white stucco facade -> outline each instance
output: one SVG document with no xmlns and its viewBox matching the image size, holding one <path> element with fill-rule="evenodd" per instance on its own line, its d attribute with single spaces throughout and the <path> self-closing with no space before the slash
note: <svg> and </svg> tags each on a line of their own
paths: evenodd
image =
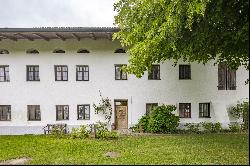
<svg viewBox="0 0 250 166">
<path fill-rule="evenodd" d="M 138 119 L 146 113 L 146 103 L 172 104 L 177 106 L 176 116 L 178 113 L 178 103 L 191 103 L 191 118 L 181 118 L 181 123 L 209 121 L 222 123 L 225 128 L 230 121 L 227 109 L 231 105 L 249 96 L 249 85 L 245 85 L 245 81 L 249 74 L 243 67 L 237 70 L 236 75 L 236 90 L 218 90 L 218 67 L 213 65 L 214 61 L 204 65 L 196 63 L 191 63 L 191 80 L 179 80 L 179 66 L 173 67 L 171 62 L 160 63 L 160 80 L 149 80 L 147 71 L 142 78 L 138 79 L 133 75 L 128 75 L 128 80 L 115 80 L 115 64 L 128 64 L 128 54 L 114 53 L 114 50 L 121 47 L 119 43 L 106 39 L 84 39 L 79 41 L 71 39 L 64 41 L 55 39 L 48 41 L 40 40 L 30 41 L 26 40 L 12 41 L 8 40 L 0 41 L 0 47 L 9 50 L 10 54 L 0 54 L 0 65 L 9 65 L 10 82 L 0 82 L 0 105 L 11 105 L 11 121 L 0 121 L 0 134 L 34 134 L 43 133 L 42 127 L 47 124 L 60 123 L 66 123 L 70 126 L 93 123 L 100 120 L 100 115 L 95 114 L 92 104 L 100 102 L 99 89 L 102 93 L 102 95 L 111 99 L 114 110 L 114 99 L 128 99 L 128 127 L 132 126 L 137 123 Z M 27 105 L 40 105 L 41 115 L 41 121 L 27 121 Z M 40 81 L 26 81 L 26 65 L 39 65 Z M 54 65 L 68 65 L 68 81 L 55 81 Z M 89 65 L 89 81 L 76 81 L 76 65 Z M 77 104 L 90 104 L 90 120 L 77 120 Z M 56 121 L 56 105 L 69 105 L 69 120 Z M 211 110 L 211 118 L 199 118 L 199 103 L 210 102 Z M 66 54 L 55 54 L 51 52 L 58 47 L 65 50 Z M 26 54 L 26 50 L 32 48 L 39 50 L 40 54 Z M 77 54 L 77 49 L 85 48 L 91 52 L 87 54 Z M 114 122 L 114 113 L 111 121 Z M 180 64 L 186 64 L 181 61 Z"/>
</svg>

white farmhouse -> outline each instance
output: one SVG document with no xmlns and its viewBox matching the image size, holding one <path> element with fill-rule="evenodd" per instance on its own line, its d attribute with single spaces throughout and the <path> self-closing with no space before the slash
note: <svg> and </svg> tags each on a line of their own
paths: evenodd
<svg viewBox="0 0 250 166">
<path fill-rule="evenodd" d="M 128 75 L 120 70 L 121 66 L 128 64 L 128 55 L 118 41 L 112 41 L 112 34 L 120 29 L 114 28 L 70 28 L 0 28 L 0 135 L 9 134 L 38 134 L 43 133 L 43 127 L 49 124 L 65 123 L 70 127 L 94 123 L 104 118 L 96 114 L 93 107 L 93 103 L 99 103 L 100 98 L 99 91 L 111 100 L 113 111 L 111 122 L 115 124 L 116 129 L 126 129 L 132 126 L 155 105 L 168 104 L 177 105 L 176 115 L 180 115 L 182 124 L 186 123 L 207 121 L 212 122 L 220 122 L 225 128 L 231 121 L 228 111 L 228 107 L 249 96 L 249 85 L 244 85 L 249 73 L 242 67 L 235 72 L 222 64 L 218 66 L 211 62 L 205 65 L 196 63 L 189 64 L 181 62 L 174 67 L 171 61 L 154 65 L 151 73 L 146 72 L 142 78 L 137 78 L 133 75 Z"/>
</svg>

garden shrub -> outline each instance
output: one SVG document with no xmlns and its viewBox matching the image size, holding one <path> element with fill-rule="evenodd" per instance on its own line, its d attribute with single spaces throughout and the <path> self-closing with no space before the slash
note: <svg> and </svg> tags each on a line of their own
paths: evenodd
<svg viewBox="0 0 250 166">
<path fill-rule="evenodd" d="M 240 124 L 236 122 L 237 123 L 229 124 L 229 128 L 231 132 L 240 132 L 241 130 L 241 125 Z"/>
<path fill-rule="evenodd" d="M 203 131 L 206 132 L 211 133 L 212 132 L 213 124 L 212 122 L 201 122 L 202 128 L 203 126 Z"/>
<path fill-rule="evenodd" d="M 133 128 L 134 131 L 140 131 L 140 127 L 142 126 L 143 130 L 143 132 L 162 133 L 171 133 L 175 132 L 179 124 L 180 118 L 173 113 L 176 109 L 177 108 L 173 105 L 161 105 L 163 106 L 158 106 L 153 108 L 148 115 L 144 115 L 139 121 Z"/>
<path fill-rule="evenodd" d="M 221 123 L 218 122 L 213 124 L 213 128 L 212 131 L 217 133 L 222 131 L 222 128 Z"/>
<path fill-rule="evenodd" d="M 201 122 L 203 129 L 204 132 L 212 133 L 216 132 L 217 133 L 221 131 L 222 131 L 221 123 L 217 122 L 216 123 L 208 122 Z"/>
<path fill-rule="evenodd" d="M 111 139 L 118 139 L 119 137 L 119 133 L 115 131 L 111 131 L 110 133 L 109 131 L 108 138 Z"/>
<path fill-rule="evenodd" d="M 50 132 L 51 135 L 56 137 L 60 138 L 66 135 L 65 133 L 65 129 L 59 126 L 55 125 L 52 127 L 52 130 Z"/>
<path fill-rule="evenodd" d="M 101 122 L 97 122 L 97 124 L 95 124 L 95 131 L 96 129 L 95 137 L 99 139 L 115 139 L 119 138 L 119 134 L 115 131 L 109 131 L 107 127 L 107 123 Z"/>
<path fill-rule="evenodd" d="M 88 138 L 90 135 L 90 131 L 88 131 L 85 125 L 81 125 L 79 129 L 78 136 L 80 138 Z"/>
<path fill-rule="evenodd" d="M 149 115 L 146 115 L 142 116 L 141 120 L 140 118 L 138 123 L 139 124 L 137 124 L 131 128 L 134 132 L 150 132 L 149 127 L 148 129 L 149 121 L 149 117 L 150 119 Z"/>
<path fill-rule="evenodd" d="M 72 130 L 70 134 L 70 138 L 74 139 L 77 138 L 78 138 L 78 128 L 72 128 Z"/>
<path fill-rule="evenodd" d="M 70 137 L 73 139 L 78 138 L 83 139 L 84 138 L 88 138 L 90 134 L 90 133 L 87 129 L 85 125 L 81 125 L 78 130 L 78 128 L 72 128 L 72 130 L 70 134 Z"/>
<path fill-rule="evenodd" d="M 199 123 L 186 123 L 184 126 L 186 127 L 188 132 L 195 133 L 199 133 L 199 127 L 200 127 Z"/>
<path fill-rule="evenodd" d="M 95 137 L 98 138 L 106 138 L 107 136 L 108 131 L 107 124 L 108 123 L 101 122 L 97 122 L 95 125 Z"/>
<path fill-rule="evenodd" d="M 179 124 L 180 118 L 173 113 L 176 109 L 177 108 L 173 105 L 161 105 L 163 106 L 158 106 L 153 108 L 149 115 L 149 123 L 147 127 L 147 130 L 154 133 L 158 133 L 158 132 L 162 133 L 175 132 Z"/>
<path fill-rule="evenodd" d="M 243 101 L 242 103 L 238 102 L 236 105 L 229 108 L 229 112 L 234 118 L 238 119 L 242 119 L 243 124 L 242 129 L 244 130 L 248 130 L 249 122 L 249 102 L 247 101 Z"/>
</svg>

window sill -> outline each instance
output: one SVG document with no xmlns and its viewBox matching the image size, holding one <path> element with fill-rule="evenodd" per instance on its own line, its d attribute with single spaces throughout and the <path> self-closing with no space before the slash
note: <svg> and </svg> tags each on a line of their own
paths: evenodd
<svg viewBox="0 0 250 166">
<path fill-rule="evenodd" d="M 91 120 L 89 119 L 76 119 L 79 120 Z"/>
<path fill-rule="evenodd" d="M 201 118 L 212 118 L 210 117 L 198 117 Z"/>
<path fill-rule="evenodd" d="M 41 121 L 41 119 L 39 120 L 27 120 L 30 121 Z"/>
</svg>

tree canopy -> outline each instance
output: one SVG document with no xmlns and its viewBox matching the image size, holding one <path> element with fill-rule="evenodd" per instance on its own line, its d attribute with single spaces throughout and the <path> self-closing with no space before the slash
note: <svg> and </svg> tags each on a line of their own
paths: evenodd
<svg viewBox="0 0 250 166">
<path fill-rule="evenodd" d="M 212 59 L 218 62 L 224 62 L 233 69 L 236 69 L 243 64 L 248 70 L 249 66 L 249 37 L 248 9 L 249 5 L 249 0 L 120 0 L 113 5 L 118 14 L 115 17 L 115 23 L 121 30 L 114 34 L 113 38 L 121 41 L 122 46 L 128 47 L 129 57 L 129 65 L 126 70 L 140 78 L 145 71 L 150 69 L 152 64 L 162 62 L 168 60 L 174 60 L 175 64 L 181 59 L 188 62 L 192 62 L 196 61 L 205 64 Z"/>
</svg>

